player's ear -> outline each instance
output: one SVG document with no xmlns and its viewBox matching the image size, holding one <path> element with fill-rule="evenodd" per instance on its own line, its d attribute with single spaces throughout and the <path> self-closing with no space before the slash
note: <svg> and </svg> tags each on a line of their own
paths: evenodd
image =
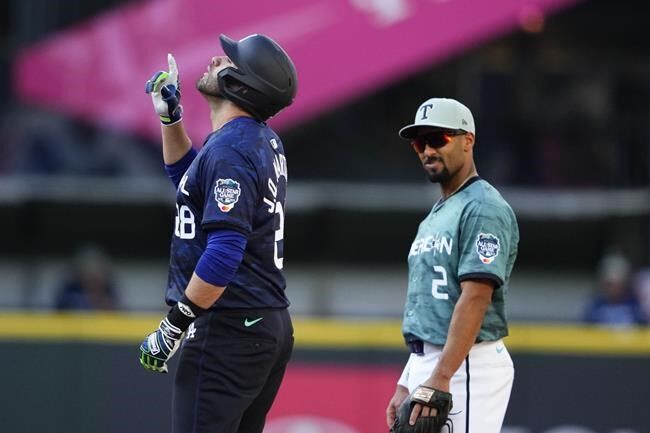
<svg viewBox="0 0 650 433">
<path fill-rule="evenodd" d="M 468 133 L 463 136 L 464 140 L 463 149 L 466 151 L 473 149 L 475 141 L 475 135 L 472 133 Z"/>
</svg>

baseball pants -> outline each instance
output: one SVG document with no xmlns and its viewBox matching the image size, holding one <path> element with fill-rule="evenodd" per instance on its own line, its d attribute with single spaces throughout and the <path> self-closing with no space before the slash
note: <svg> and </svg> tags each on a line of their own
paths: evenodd
<svg viewBox="0 0 650 433">
<path fill-rule="evenodd" d="M 173 433 L 261 433 L 268 413 L 281 384 L 293 347 L 293 327 L 287 310 L 213 310 L 197 319 L 186 332 L 182 347 L 173 391 L 172 406 L 172 417 Z"/>
<path fill-rule="evenodd" d="M 514 370 L 512 360 L 502 340 L 478 343 L 473 346 L 465 360 L 452 378 L 450 392 L 452 393 L 453 407 L 450 413 L 454 433 L 500 433 L 509 400 L 514 378 Z M 442 351 L 442 346 L 435 346 L 425 342 L 423 355 L 411 354 L 399 384 L 407 386 L 410 393 L 432 374 Z"/>
</svg>

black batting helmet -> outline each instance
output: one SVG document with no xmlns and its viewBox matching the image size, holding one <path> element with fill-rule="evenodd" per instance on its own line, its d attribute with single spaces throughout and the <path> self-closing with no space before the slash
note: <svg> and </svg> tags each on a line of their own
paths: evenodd
<svg viewBox="0 0 650 433">
<path fill-rule="evenodd" d="M 223 69 L 218 75 L 218 86 L 222 95 L 262 121 L 266 120 L 292 103 L 297 91 L 297 75 L 293 63 L 285 51 L 274 41 L 266 36 L 258 34 L 253 34 L 238 41 L 234 41 L 224 35 L 220 36 L 221 45 L 225 53 L 236 66 Z"/>
</svg>

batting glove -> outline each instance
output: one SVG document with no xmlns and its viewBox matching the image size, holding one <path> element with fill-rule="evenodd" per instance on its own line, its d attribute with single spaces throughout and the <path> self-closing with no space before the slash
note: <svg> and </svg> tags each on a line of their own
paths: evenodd
<svg viewBox="0 0 650 433">
<path fill-rule="evenodd" d="M 159 116 L 162 124 L 169 126 L 181 120 L 182 116 L 182 107 L 180 104 L 181 93 L 176 62 L 171 52 L 168 56 L 168 63 L 169 71 L 157 71 L 146 83 L 145 92 L 151 95 L 155 111 Z"/>
<path fill-rule="evenodd" d="M 183 331 L 179 328 L 171 324 L 167 317 L 161 321 L 159 328 L 145 339 L 140 346 L 140 362 L 143 367 L 148 370 L 161 373 L 168 373 L 167 362 L 174 354 L 180 345 L 181 339 L 183 335 Z"/>
</svg>

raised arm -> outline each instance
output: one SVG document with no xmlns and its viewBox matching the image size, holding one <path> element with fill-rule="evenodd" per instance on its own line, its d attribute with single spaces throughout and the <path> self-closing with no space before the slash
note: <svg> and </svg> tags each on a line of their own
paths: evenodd
<svg viewBox="0 0 650 433">
<path fill-rule="evenodd" d="M 171 165 L 179 161 L 190 151 L 192 144 L 183 124 L 182 117 L 182 107 L 180 103 L 181 93 L 176 62 L 171 52 L 168 56 L 168 71 L 157 71 L 146 84 L 145 91 L 151 95 L 155 111 L 160 116 L 163 151 L 163 160 L 166 165 Z"/>
</svg>

